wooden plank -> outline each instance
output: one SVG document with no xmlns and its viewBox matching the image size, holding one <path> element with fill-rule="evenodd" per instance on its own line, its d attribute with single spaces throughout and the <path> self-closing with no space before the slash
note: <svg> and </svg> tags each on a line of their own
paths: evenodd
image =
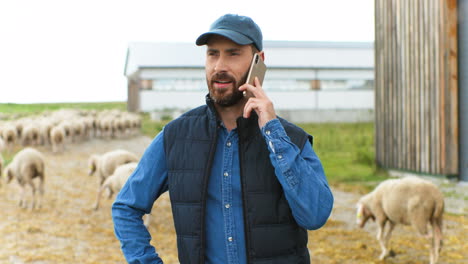
<svg viewBox="0 0 468 264">
<path fill-rule="evenodd" d="M 447 77 L 448 81 L 447 86 L 447 103 L 449 107 L 449 110 L 446 114 L 448 120 L 447 125 L 448 130 L 447 133 L 447 156 L 446 160 L 447 164 L 447 174 L 458 174 L 459 170 L 459 161 L 458 157 L 459 139 L 458 133 L 459 129 L 458 124 L 458 50 L 457 43 L 458 39 L 457 26 L 457 0 L 449 0 L 445 1 L 447 13 L 446 12 L 447 20 L 447 43 L 448 41 L 447 50 L 448 63 L 447 61 L 448 72 Z"/>
<path fill-rule="evenodd" d="M 440 145 L 442 150 L 442 154 L 440 162 L 442 168 L 446 167 L 446 163 L 445 161 L 446 155 L 445 151 L 446 147 L 445 136 L 445 126 L 446 126 L 444 110 L 445 106 L 445 73 L 446 75 L 445 67 L 446 63 L 445 58 L 445 42 L 444 35 L 445 37 L 444 22 L 445 18 L 444 11 L 444 0 L 439 0 L 438 3 L 440 12 L 442 12 L 439 17 L 437 30 L 439 31 L 439 44 L 437 52 L 439 59 L 439 73 L 440 78 L 438 83 L 439 85 L 438 89 L 439 91 L 439 103 L 438 114 L 440 118 L 441 123 L 439 128 L 440 138 Z"/>
<path fill-rule="evenodd" d="M 375 56 L 374 58 L 375 62 L 374 71 L 375 81 L 374 79 L 375 87 L 375 118 L 376 116 L 375 132 L 376 144 L 375 149 L 376 155 L 377 165 L 383 167 L 385 164 L 383 158 L 383 146 L 382 142 L 383 136 L 383 131 L 382 127 L 383 119 L 381 118 L 382 106 L 381 96 L 381 92 L 383 88 L 383 79 L 380 73 L 382 68 L 380 56 L 381 56 L 381 46 L 380 36 L 382 31 L 380 22 L 381 18 L 381 7 L 380 9 L 381 1 L 377 0 L 375 2 L 375 13 L 374 22 L 375 20 L 374 51 Z"/>
<path fill-rule="evenodd" d="M 437 109 L 436 104 L 438 95 L 436 87 L 437 80 L 435 71 L 436 67 L 437 58 L 435 49 L 436 37 L 435 39 L 436 30 L 428 30 L 428 64 L 429 82 L 428 84 L 432 95 L 430 99 L 432 124 L 430 128 L 431 138 L 431 159 L 432 171 L 436 173 L 440 172 L 440 147 L 438 143 L 438 139 L 437 128 L 440 124 L 439 123 L 439 119 L 437 113 Z M 436 7 L 435 0 L 429 0 L 427 7 L 428 21 L 429 29 L 433 29 L 436 28 L 437 14 L 438 13 Z"/>
<path fill-rule="evenodd" d="M 409 28 L 410 26 L 410 22 L 409 1 L 403 1 L 404 4 L 403 9 L 405 19 L 402 27 L 405 32 L 404 40 L 404 44 L 405 50 L 403 54 L 404 58 L 403 76 L 403 80 L 405 92 L 405 108 L 403 114 L 403 118 L 405 126 L 404 141 L 405 145 L 404 150 L 406 156 L 404 168 L 410 168 L 410 160 L 412 156 L 410 148 L 410 135 L 412 134 L 411 125 L 411 120 L 409 117 L 410 109 L 412 105 L 411 99 L 411 95 L 410 78 L 408 77 L 408 73 L 410 69 L 410 49 L 411 49 L 409 41 L 410 37 L 410 32 Z"/>
</svg>

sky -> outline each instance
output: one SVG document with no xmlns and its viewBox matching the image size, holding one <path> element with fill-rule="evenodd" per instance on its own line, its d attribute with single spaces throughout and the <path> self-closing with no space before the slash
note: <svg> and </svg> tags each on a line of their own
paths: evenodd
<svg viewBox="0 0 468 264">
<path fill-rule="evenodd" d="M 374 0 L 289 0 L 285 1 L 257 0 L 224 1 L 200 0 L 75 0 L 0 0 L 0 103 L 100 102 L 127 101 L 127 80 L 123 73 L 128 43 L 133 42 L 194 42 L 199 35 L 207 31 L 212 22 L 222 15 L 228 13 L 250 16 L 262 29 L 264 40 L 317 41 L 374 41 Z"/>
</svg>

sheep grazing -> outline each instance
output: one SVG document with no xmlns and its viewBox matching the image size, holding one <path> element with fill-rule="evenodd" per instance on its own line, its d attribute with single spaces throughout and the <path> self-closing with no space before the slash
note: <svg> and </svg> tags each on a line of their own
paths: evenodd
<svg viewBox="0 0 468 264">
<path fill-rule="evenodd" d="M 6 124 L 2 129 L 2 135 L 3 139 L 5 142 L 6 148 L 10 151 L 12 151 L 13 148 L 18 139 L 18 136 L 17 131 L 15 126 L 11 124 Z"/>
<path fill-rule="evenodd" d="M 107 178 L 99 189 L 95 205 L 93 207 L 94 210 L 98 210 L 102 193 L 105 189 L 109 189 L 109 197 L 111 197 L 113 193 L 118 193 L 122 188 L 130 176 L 136 168 L 138 164 L 137 162 L 133 162 L 124 164 L 117 167 L 112 175 Z M 147 214 L 144 220 L 144 224 L 147 228 L 150 222 L 151 216 L 150 214 Z"/>
<path fill-rule="evenodd" d="M 97 155 L 95 154 L 91 155 L 88 161 L 89 167 L 89 175 L 93 175 L 96 171 L 100 179 L 100 187 L 104 183 L 105 179 L 114 173 L 115 169 L 120 165 L 125 164 L 132 162 L 138 162 L 139 158 L 134 154 L 128 151 L 119 149 L 118 150 L 110 151 L 101 155 Z"/>
<path fill-rule="evenodd" d="M 22 142 L 23 146 L 32 145 L 39 145 L 40 141 L 40 132 L 38 126 L 37 128 L 37 124 L 28 124 L 30 125 L 23 126 L 22 133 Z"/>
<path fill-rule="evenodd" d="M 52 151 L 55 153 L 59 152 L 63 152 L 65 148 L 65 142 L 66 138 L 65 134 L 66 134 L 64 127 L 60 125 L 58 125 L 51 128 L 50 133 L 50 139 L 52 147 Z"/>
<path fill-rule="evenodd" d="M 28 147 L 23 149 L 15 155 L 12 161 L 5 169 L 5 174 L 7 178 L 7 184 L 14 178 L 16 179 L 22 189 L 21 197 L 19 203 L 20 207 L 27 207 L 26 198 L 25 199 L 26 191 L 26 186 L 29 185 L 32 189 L 32 201 L 31 208 L 36 207 L 36 202 L 35 193 L 37 188 L 42 198 L 44 191 L 45 165 L 44 158 L 42 154 L 37 150 L 33 148 Z M 39 179 L 39 185 L 40 186 L 36 187 L 33 181 L 35 178 Z M 40 207 L 41 203 L 41 199 L 38 199 L 37 207 Z"/>
<path fill-rule="evenodd" d="M 110 193 L 109 197 L 111 197 L 114 192 L 118 193 L 129 177 L 133 172 L 137 166 L 137 162 L 133 162 L 121 165 L 116 168 L 113 174 L 106 178 L 104 182 L 99 189 L 97 196 L 96 202 L 93 209 L 97 210 L 99 207 L 100 200 L 103 190 L 108 189 Z"/>
<path fill-rule="evenodd" d="M 407 177 L 399 179 L 390 179 L 382 182 L 370 193 L 362 197 L 357 204 L 357 223 L 362 229 L 366 222 L 370 218 L 377 222 L 378 226 L 377 238 L 382 249 L 381 260 L 389 255 L 389 251 L 387 245 L 394 227 L 398 223 L 406 225 L 411 225 L 421 233 L 432 240 L 430 252 L 430 263 L 434 264 L 437 262 L 442 244 L 442 227 L 444 208 L 444 196 L 435 184 L 417 177 Z M 428 233 L 428 224 L 432 225 L 432 234 Z M 390 227 L 385 234 L 385 226 L 388 221 Z"/>
<path fill-rule="evenodd" d="M 0 134 L 0 152 L 4 151 L 6 147 L 6 143 L 5 142 L 1 136 Z M 1 173 L 1 169 L 0 171 Z"/>
</svg>

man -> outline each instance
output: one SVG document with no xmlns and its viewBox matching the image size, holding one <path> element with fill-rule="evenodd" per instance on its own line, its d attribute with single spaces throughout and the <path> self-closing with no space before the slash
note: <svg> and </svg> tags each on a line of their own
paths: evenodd
<svg viewBox="0 0 468 264">
<path fill-rule="evenodd" d="M 169 191 L 176 232 L 179 258 L 180 263 L 253 263 L 311 263 L 307 247 L 307 229 L 318 229 L 327 221 L 333 206 L 333 198 L 320 162 L 312 148 L 312 137 L 296 126 L 276 116 L 273 105 L 257 79 L 254 85 L 245 84 L 247 74 L 253 55 L 257 53 L 264 59 L 261 29 L 248 17 L 228 14 L 221 17 L 212 24 L 210 31 L 201 35 L 196 41 L 196 45 L 206 45 L 206 78 L 209 91 L 205 105 L 192 110 L 171 122 L 158 134 L 146 151 L 137 168 L 117 197 L 112 209 L 116 236 L 121 242 L 123 253 L 129 263 L 163 263 L 150 243 L 151 237 L 141 219 L 143 215 L 150 212 L 154 201 L 165 191 Z M 243 96 L 244 91 L 252 96 Z"/>
</svg>

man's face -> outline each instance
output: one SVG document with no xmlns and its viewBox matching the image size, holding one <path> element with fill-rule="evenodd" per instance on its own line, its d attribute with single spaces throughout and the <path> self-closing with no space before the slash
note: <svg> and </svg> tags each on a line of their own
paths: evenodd
<svg viewBox="0 0 468 264">
<path fill-rule="evenodd" d="M 253 51 L 251 45 L 239 45 L 228 39 L 221 36 L 213 35 L 209 40 L 207 44 L 206 63 L 205 67 L 207 83 L 209 88 L 210 97 L 214 100 L 215 103 L 221 106 L 231 106 L 236 104 L 243 98 L 243 94 L 237 89 L 246 82 L 248 71 L 253 55 Z"/>
</svg>

